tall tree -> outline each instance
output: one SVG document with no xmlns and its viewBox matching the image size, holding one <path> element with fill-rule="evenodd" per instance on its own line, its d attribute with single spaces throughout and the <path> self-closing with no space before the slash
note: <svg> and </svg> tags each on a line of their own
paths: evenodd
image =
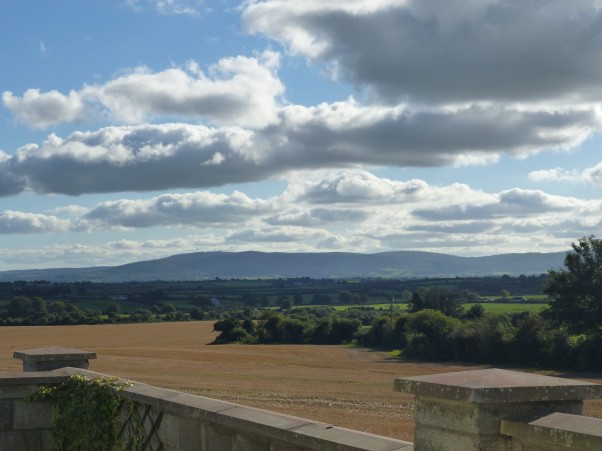
<svg viewBox="0 0 602 451">
<path fill-rule="evenodd" d="M 592 236 L 580 238 L 577 243 L 571 243 L 572 250 L 567 253 L 564 261 L 565 269 L 549 270 L 549 278 L 543 290 L 550 298 L 550 316 L 560 324 L 567 326 L 570 331 L 574 333 L 590 332 L 591 333 L 602 334 L 602 240 L 596 238 Z"/>
</svg>

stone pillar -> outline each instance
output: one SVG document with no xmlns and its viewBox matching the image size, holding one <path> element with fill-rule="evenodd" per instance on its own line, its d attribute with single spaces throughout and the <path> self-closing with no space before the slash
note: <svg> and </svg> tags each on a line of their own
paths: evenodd
<svg viewBox="0 0 602 451">
<path fill-rule="evenodd" d="M 463 451 L 478 450 L 498 451 L 510 449 L 510 438 L 500 433 L 501 420 L 531 421 L 554 412 L 581 414 L 584 399 L 602 398 L 602 385 L 500 369 L 482 369 L 484 370 L 467 371 L 397 379 L 394 385 L 394 390 L 415 395 L 414 414 L 415 423 L 414 450 L 419 451 L 459 450 Z"/>
<path fill-rule="evenodd" d="M 59 347 L 46 347 L 14 352 L 13 358 L 23 360 L 23 371 L 28 372 L 49 371 L 60 368 L 69 367 L 88 369 L 89 365 L 89 359 L 96 359 L 96 353 L 83 351 L 78 349 Z"/>
</svg>

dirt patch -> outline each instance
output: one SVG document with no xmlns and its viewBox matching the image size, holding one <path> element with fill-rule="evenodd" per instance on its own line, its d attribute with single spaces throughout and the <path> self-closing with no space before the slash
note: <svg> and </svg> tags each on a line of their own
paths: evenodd
<svg viewBox="0 0 602 451">
<path fill-rule="evenodd" d="M 21 371 L 21 361 L 12 358 L 13 351 L 46 346 L 68 346 L 96 352 L 99 358 L 90 362 L 92 370 L 160 386 L 299 416 L 340 426 L 411 441 L 413 437 L 412 397 L 392 391 L 393 380 L 398 377 L 467 370 L 477 367 L 463 365 L 402 363 L 385 353 L 339 346 L 290 345 L 208 345 L 213 339 L 212 322 L 86 326 L 0 327 L 0 371 Z M 589 415 L 602 416 L 602 402 L 589 402 L 586 408 Z"/>
</svg>

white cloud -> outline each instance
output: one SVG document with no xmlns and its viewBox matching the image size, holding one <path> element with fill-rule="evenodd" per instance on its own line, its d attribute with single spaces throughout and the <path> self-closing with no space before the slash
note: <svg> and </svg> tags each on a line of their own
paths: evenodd
<svg viewBox="0 0 602 451">
<path fill-rule="evenodd" d="M 51 209 L 45 212 L 54 215 L 65 215 L 71 217 L 77 217 L 85 215 L 90 209 L 86 207 L 78 205 L 73 204 L 68 206 L 56 207 Z"/>
<path fill-rule="evenodd" d="M 594 166 L 581 171 L 575 169 L 567 170 L 560 168 L 556 168 L 545 170 L 537 170 L 529 173 L 529 178 L 534 181 L 545 181 L 547 182 L 552 181 L 556 182 L 563 181 L 588 183 L 597 186 L 602 186 L 602 162 Z"/>
<path fill-rule="evenodd" d="M 278 98 L 284 94 L 284 87 L 276 73 L 278 66 L 278 55 L 271 52 L 266 52 L 256 58 L 241 56 L 223 59 L 209 68 L 208 76 L 204 74 L 195 62 L 191 62 L 185 67 L 173 68 L 160 72 L 154 73 L 145 68 L 140 68 L 127 75 L 120 77 L 101 86 L 88 86 L 82 90 L 82 95 L 97 100 L 118 120 L 130 123 L 140 123 L 152 117 L 178 116 L 202 118 L 221 124 L 260 127 L 275 122 L 278 109 Z"/>
<path fill-rule="evenodd" d="M 289 187 L 289 194 L 308 202 L 313 203 L 365 203 L 369 202 L 388 203 L 415 197 L 428 188 L 427 183 L 421 180 L 412 180 L 401 182 L 377 177 L 366 171 L 347 171 L 329 174 L 318 181 L 314 180 L 307 180 Z"/>
<path fill-rule="evenodd" d="M 204 226 L 226 224 L 232 225 L 251 220 L 255 217 L 270 211 L 270 206 L 267 201 L 252 199 L 242 193 L 236 191 L 230 195 L 201 192 L 178 194 L 164 194 L 150 199 L 140 200 L 123 200 L 102 202 L 86 214 L 83 220 L 99 227 L 108 226 L 118 226 L 139 228 L 144 227 L 179 225 Z"/>
<path fill-rule="evenodd" d="M 77 122 L 85 120 L 86 108 L 84 101 L 79 93 L 71 91 L 66 95 L 54 90 L 42 94 L 38 89 L 29 89 L 24 93 L 22 97 L 15 96 L 12 92 L 8 91 L 3 92 L 2 98 L 4 106 L 8 108 L 16 117 L 20 121 L 34 128 L 45 128 L 56 123 L 65 121 L 72 122 Z"/>
<path fill-rule="evenodd" d="M 364 171 L 352 171 L 315 173 L 310 171 L 304 174 L 297 172 L 289 187 L 279 195 L 268 199 L 254 199 L 238 191 L 228 195 L 203 192 L 165 194 L 144 199 L 125 199 L 101 202 L 90 210 L 74 204 L 52 210 L 53 216 L 10 211 L 0 213 L 0 234 L 49 233 L 70 233 L 72 245 L 23 250 L 19 255 L 8 249 L 0 249 L 0 259 L 17 266 L 23 256 L 37 259 L 41 266 L 51 266 L 60 259 L 62 265 L 100 262 L 94 252 L 103 253 L 103 264 L 114 264 L 198 250 L 329 251 L 353 249 L 359 253 L 406 249 L 477 255 L 517 251 L 565 249 L 569 240 L 587 233 L 595 233 L 602 225 L 602 201 L 551 195 L 542 191 L 517 189 L 489 193 L 461 184 L 431 185 L 422 180 L 397 181 L 378 177 Z M 202 235 L 189 234 L 179 239 L 138 241 L 131 237 L 141 235 L 140 229 L 151 227 L 165 228 L 181 226 L 204 231 Z M 103 230 L 112 233 L 123 229 L 130 230 L 130 237 L 103 244 L 78 244 L 77 233 Z"/>
<path fill-rule="evenodd" d="M 276 226 L 293 226 L 310 227 L 323 226 L 341 223 L 358 223 L 363 221 L 368 217 L 368 213 L 359 208 L 350 209 L 340 208 L 313 208 L 309 210 L 292 209 L 294 210 L 285 209 L 283 213 L 280 213 L 265 219 L 266 223 Z"/>
<path fill-rule="evenodd" d="M 458 203 L 451 205 L 428 209 L 417 209 L 413 211 L 414 215 L 422 219 L 439 221 L 505 218 L 510 221 L 523 217 L 538 216 L 550 213 L 554 214 L 576 212 L 579 207 L 586 208 L 588 203 L 574 198 L 550 195 L 539 190 L 527 190 L 517 188 L 503 191 L 496 196 L 496 201 L 478 204 L 466 202 Z"/>
<path fill-rule="evenodd" d="M 0 172 L 4 170 L 15 178 L 15 183 L 25 183 L 36 192 L 61 193 L 73 195 L 96 192 L 144 191 L 184 187 L 216 186 L 231 182 L 262 179 L 260 167 L 257 173 L 249 170 L 255 166 L 253 152 L 247 148 L 251 145 L 248 132 L 234 128 L 210 129 L 205 127 L 180 124 L 165 124 L 157 126 L 109 127 L 96 132 L 74 133 L 65 140 L 53 135 L 40 145 L 26 146 L 18 150 L 14 156 L 0 164 Z M 220 165 L 208 166 L 202 164 L 212 158 L 217 151 L 226 157 Z"/>
<path fill-rule="evenodd" d="M 0 212 L 0 235 L 15 234 L 50 233 L 67 232 L 70 227 L 70 222 L 54 216 L 50 216 L 42 214 L 27 213 L 23 212 L 8 210 Z"/>
<path fill-rule="evenodd" d="M 93 132 L 76 132 L 64 139 L 52 134 L 40 145 L 33 144 L 22 147 L 12 156 L 0 160 L 0 173 L 6 173 L 7 179 L 0 194 L 13 194 L 26 186 L 38 192 L 72 194 L 210 187 L 233 183 L 264 180 L 293 170 L 391 165 L 400 167 L 460 165 L 491 162 L 503 154 L 524 156 L 547 149 L 571 147 L 587 138 L 598 124 L 596 117 L 582 111 L 532 112 L 502 108 L 471 107 L 450 112 L 446 111 L 411 113 L 400 107 L 360 107 L 351 101 L 310 107 L 292 106 L 283 108 L 276 124 L 260 130 L 231 127 L 209 128 L 201 125 L 173 124 L 109 127 Z"/>
<path fill-rule="evenodd" d="M 63 122 L 81 121 L 90 116 L 94 110 L 106 114 L 115 121 L 129 123 L 140 123 L 156 117 L 182 117 L 202 119 L 219 124 L 236 125 L 251 127 L 263 127 L 276 121 L 279 107 L 279 99 L 284 93 L 284 87 L 277 75 L 279 55 L 273 52 L 267 51 L 255 57 L 240 56 L 222 59 L 210 67 L 206 75 L 194 61 L 182 67 L 175 67 L 159 72 L 153 72 L 145 67 L 139 67 L 102 85 L 88 85 L 78 91 L 71 91 L 67 96 L 55 90 L 43 93 L 36 89 L 27 90 L 21 98 L 8 91 L 3 93 L 3 103 L 19 120 L 35 128 L 43 128 Z"/>
</svg>

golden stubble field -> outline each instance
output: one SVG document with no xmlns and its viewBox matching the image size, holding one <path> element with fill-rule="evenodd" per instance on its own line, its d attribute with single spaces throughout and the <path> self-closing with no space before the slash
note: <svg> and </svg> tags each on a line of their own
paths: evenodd
<svg viewBox="0 0 602 451">
<path fill-rule="evenodd" d="M 90 370 L 164 387 L 276 411 L 350 428 L 411 441 L 413 437 L 412 397 L 392 391 L 393 380 L 398 377 L 473 369 L 478 367 L 464 365 L 404 363 L 385 353 L 339 346 L 289 345 L 209 345 L 215 336 L 212 330 L 213 322 L 84 326 L 0 327 L 0 372 L 21 371 L 22 362 L 12 358 L 13 351 L 48 346 L 65 346 L 96 352 L 99 359 L 91 361 Z M 602 401 L 586 403 L 586 414 L 602 417 Z M 590 378 L 580 378 L 602 383 L 602 379 Z"/>
</svg>

